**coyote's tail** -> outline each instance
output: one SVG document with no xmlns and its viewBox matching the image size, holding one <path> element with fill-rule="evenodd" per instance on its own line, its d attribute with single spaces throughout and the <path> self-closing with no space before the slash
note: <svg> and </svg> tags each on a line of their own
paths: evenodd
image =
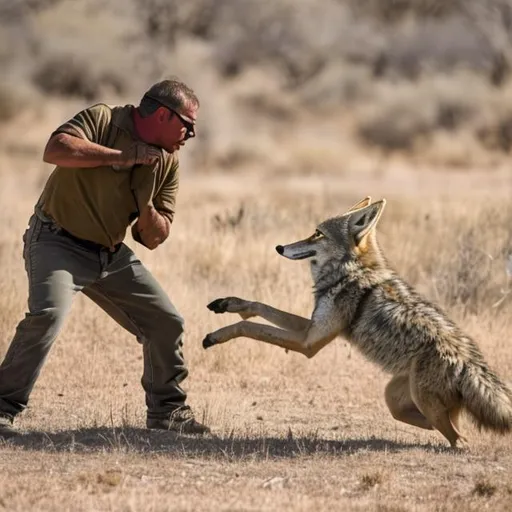
<svg viewBox="0 0 512 512">
<path fill-rule="evenodd" d="M 460 382 L 460 391 L 462 395 L 464 405 L 479 429 L 487 429 L 505 433 L 512 430 L 512 390 L 505 385 L 493 371 L 489 369 L 485 363 L 467 363 Z"/>
</svg>

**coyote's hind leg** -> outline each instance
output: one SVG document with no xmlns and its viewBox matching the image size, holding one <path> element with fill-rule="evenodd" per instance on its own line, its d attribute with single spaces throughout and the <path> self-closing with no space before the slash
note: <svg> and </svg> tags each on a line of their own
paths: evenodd
<svg viewBox="0 0 512 512">
<path fill-rule="evenodd" d="M 430 430 L 434 429 L 432 425 L 419 410 L 416 406 L 411 397 L 409 376 L 406 374 L 393 377 L 386 387 L 385 392 L 385 397 L 386 403 L 392 415 L 397 420 L 421 428 Z"/>
</svg>

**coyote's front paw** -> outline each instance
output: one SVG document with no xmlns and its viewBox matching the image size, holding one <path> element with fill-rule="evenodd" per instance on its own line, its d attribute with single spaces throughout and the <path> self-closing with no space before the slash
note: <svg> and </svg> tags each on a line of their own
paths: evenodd
<svg viewBox="0 0 512 512">
<path fill-rule="evenodd" d="M 219 298 L 207 304 L 207 308 L 217 314 L 222 313 L 224 313 L 228 311 L 227 306 L 228 308 L 228 299 L 226 298 Z"/>
<path fill-rule="evenodd" d="M 255 315 L 250 310 L 251 302 L 241 299 L 237 297 L 227 297 L 225 298 L 220 298 L 213 301 L 208 304 L 207 308 L 217 314 L 222 313 L 228 312 L 233 313 L 238 313 L 244 319 L 248 318 Z"/>
<path fill-rule="evenodd" d="M 202 344 L 204 349 L 210 348 L 211 347 L 217 343 L 213 337 L 212 334 L 209 334 L 203 339 Z"/>
</svg>

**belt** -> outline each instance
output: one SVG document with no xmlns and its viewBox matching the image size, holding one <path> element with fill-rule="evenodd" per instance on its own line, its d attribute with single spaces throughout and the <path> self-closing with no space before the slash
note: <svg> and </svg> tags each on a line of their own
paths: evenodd
<svg viewBox="0 0 512 512">
<path fill-rule="evenodd" d="M 111 247 L 106 246 L 92 241 L 87 240 L 77 237 L 66 230 L 60 226 L 59 233 L 64 236 L 72 240 L 79 245 L 84 248 L 91 251 L 96 251 L 107 250 L 111 252 L 117 252 L 121 245 L 121 242 Z"/>
<path fill-rule="evenodd" d="M 35 214 L 39 219 L 43 223 L 52 225 L 57 232 L 62 235 L 72 240 L 79 245 L 84 248 L 88 250 L 98 252 L 102 250 L 107 250 L 111 252 L 116 252 L 121 247 L 122 243 L 118 243 L 111 247 L 77 237 L 66 230 L 56 222 L 50 217 L 43 212 L 39 205 L 36 205 L 35 210 Z"/>
</svg>

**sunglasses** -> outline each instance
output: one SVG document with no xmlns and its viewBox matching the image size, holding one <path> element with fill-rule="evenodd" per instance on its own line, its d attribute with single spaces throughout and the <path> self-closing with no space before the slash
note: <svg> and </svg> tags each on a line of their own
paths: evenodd
<svg viewBox="0 0 512 512">
<path fill-rule="evenodd" d="M 190 138 L 195 136 L 195 125 L 191 122 L 186 119 L 176 111 L 167 107 L 165 108 L 167 108 L 175 115 L 179 118 L 183 126 L 185 127 L 186 131 L 184 138 L 184 140 L 186 140 Z"/>
<path fill-rule="evenodd" d="M 145 97 L 149 98 L 162 106 L 171 112 L 179 118 L 182 124 L 186 128 L 186 133 L 184 137 L 184 141 L 188 139 L 195 136 L 195 124 L 190 121 L 186 119 L 180 114 L 175 110 L 171 108 L 158 99 L 148 94 L 145 94 Z"/>
</svg>

